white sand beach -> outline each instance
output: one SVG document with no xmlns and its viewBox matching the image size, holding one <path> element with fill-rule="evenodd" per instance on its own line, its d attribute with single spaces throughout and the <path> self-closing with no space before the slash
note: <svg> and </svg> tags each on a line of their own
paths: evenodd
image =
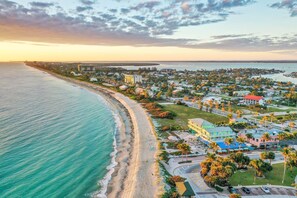
<svg viewBox="0 0 297 198">
<path fill-rule="evenodd" d="M 83 87 L 99 93 L 107 98 L 111 102 L 119 108 L 124 109 L 128 115 L 121 118 L 123 125 L 120 130 L 119 139 L 120 145 L 116 159 L 118 163 L 116 170 L 108 186 L 107 197 L 121 197 L 125 198 L 140 197 L 146 198 L 157 197 L 163 192 L 163 185 L 159 173 L 159 167 L 157 162 L 158 148 L 155 131 L 150 117 L 144 108 L 138 103 L 122 94 L 103 87 L 86 82 L 84 82 L 58 75 L 54 73 L 43 70 L 59 78 Z M 129 125 L 127 122 L 128 116 L 131 126 L 129 131 Z M 114 104 L 117 100 L 120 104 Z M 128 134 L 131 129 L 132 134 Z"/>
</svg>

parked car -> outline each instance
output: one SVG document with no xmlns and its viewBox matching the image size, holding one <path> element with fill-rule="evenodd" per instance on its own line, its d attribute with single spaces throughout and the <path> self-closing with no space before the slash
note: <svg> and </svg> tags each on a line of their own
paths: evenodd
<svg viewBox="0 0 297 198">
<path fill-rule="evenodd" d="M 242 189 L 241 187 L 242 191 L 246 193 L 246 194 L 250 194 L 251 192 L 251 190 L 250 189 L 246 187 L 242 187 Z"/>
<path fill-rule="evenodd" d="M 267 194 L 270 194 L 270 190 L 267 186 L 263 186 L 261 187 L 262 191 L 263 191 Z"/>
<path fill-rule="evenodd" d="M 231 186 L 229 186 L 228 189 L 229 192 L 232 193 L 236 194 L 237 193 L 237 189 L 236 189 Z"/>
</svg>

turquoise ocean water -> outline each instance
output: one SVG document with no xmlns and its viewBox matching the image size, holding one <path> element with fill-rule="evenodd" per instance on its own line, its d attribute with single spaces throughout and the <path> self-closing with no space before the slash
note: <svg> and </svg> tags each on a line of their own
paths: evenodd
<svg viewBox="0 0 297 198">
<path fill-rule="evenodd" d="M 90 197 L 101 188 L 98 184 L 108 172 L 106 168 L 111 162 L 111 153 L 113 152 L 114 134 L 116 130 L 116 125 L 113 113 L 103 98 L 93 93 L 53 77 L 41 71 L 22 65 L 24 64 L 0 63 L 0 197 L 10 198 L 19 197 Z"/>
</svg>

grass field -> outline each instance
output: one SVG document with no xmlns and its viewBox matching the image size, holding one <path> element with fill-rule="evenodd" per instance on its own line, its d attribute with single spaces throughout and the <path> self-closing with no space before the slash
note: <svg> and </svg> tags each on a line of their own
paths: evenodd
<svg viewBox="0 0 297 198">
<path fill-rule="evenodd" d="M 177 115 L 173 120 L 169 119 L 157 119 L 158 123 L 162 125 L 163 126 L 174 126 L 178 125 L 185 129 L 187 129 L 187 127 L 188 119 L 195 118 L 201 118 L 213 123 L 222 122 L 228 122 L 228 118 L 221 116 L 202 111 L 192 108 L 181 105 L 164 105 L 164 109 L 168 111 L 170 111 L 176 114 Z"/>
<path fill-rule="evenodd" d="M 248 171 L 244 172 L 237 171 L 230 179 L 230 181 L 231 185 L 235 186 L 239 185 L 263 185 L 268 184 L 277 185 L 292 186 L 292 183 L 294 183 L 294 180 L 297 174 L 297 168 L 293 168 L 293 172 L 290 172 L 290 168 L 287 168 L 285 180 L 284 184 L 282 184 L 283 168 L 283 163 L 279 163 L 281 164 L 275 164 L 271 166 L 273 166 L 273 170 L 265 175 L 267 177 L 263 178 L 256 178 L 256 182 L 257 183 L 253 184 L 254 180 L 255 171 L 252 169 L 248 169 Z"/>
</svg>

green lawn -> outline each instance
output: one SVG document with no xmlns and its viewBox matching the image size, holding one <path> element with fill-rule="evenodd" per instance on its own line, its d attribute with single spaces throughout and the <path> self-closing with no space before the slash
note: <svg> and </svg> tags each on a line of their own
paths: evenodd
<svg viewBox="0 0 297 198">
<path fill-rule="evenodd" d="M 170 111 L 176 114 L 177 115 L 173 120 L 169 119 L 157 119 L 158 122 L 163 126 L 174 126 L 179 125 L 185 129 L 187 129 L 187 127 L 188 119 L 195 118 L 201 118 L 213 123 L 222 122 L 228 122 L 228 118 L 221 116 L 202 111 L 192 108 L 181 105 L 164 105 L 164 109 L 168 111 Z"/>
<path fill-rule="evenodd" d="M 273 166 L 273 170 L 265 175 L 267 177 L 265 178 L 257 178 L 256 180 L 256 184 L 253 184 L 254 180 L 255 171 L 252 169 L 248 169 L 248 171 L 244 172 L 237 171 L 230 179 L 230 181 L 231 185 L 235 186 L 240 185 L 263 185 L 268 184 L 277 185 L 292 186 L 292 183 L 294 183 L 294 180 L 297 174 L 297 168 L 293 168 L 293 172 L 290 172 L 290 168 L 287 168 L 287 170 L 284 184 L 282 184 L 283 168 L 283 163 L 279 163 L 281 164 L 274 164 Z"/>
</svg>

